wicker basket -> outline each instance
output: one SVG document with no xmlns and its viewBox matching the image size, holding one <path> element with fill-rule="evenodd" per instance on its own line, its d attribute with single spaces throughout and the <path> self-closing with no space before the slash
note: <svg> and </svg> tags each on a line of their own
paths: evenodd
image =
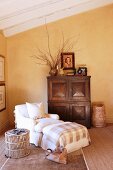
<svg viewBox="0 0 113 170">
<path fill-rule="evenodd" d="M 20 132 L 18 134 L 13 132 L 15 132 L 15 129 L 14 129 L 7 131 L 5 134 L 5 154 L 7 157 L 14 158 L 18 158 L 23 157 L 29 154 L 30 152 L 29 134 L 29 130 L 25 129 L 16 129 Z"/>
<path fill-rule="evenodd" d="M 105 118 L 105 108 L 103 104 L 97 104 L 93 105 L 93 110 L 92 123 L 94 127 L 104 127 L 106 125 Z"/>
</svg>

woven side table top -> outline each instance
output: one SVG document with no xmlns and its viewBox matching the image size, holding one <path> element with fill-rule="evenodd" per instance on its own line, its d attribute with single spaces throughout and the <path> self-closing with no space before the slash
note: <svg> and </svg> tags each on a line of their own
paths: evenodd
<svg viewBox="0 0 113 170">
<path fill-rule="evenodd" d="M 10 135 L 24 135 L 29 133 L 29 130 L 25 129 L 18 128 L 10 130 L 9 129 L 6 133 L 5 131 L 5 134 Z"/>
</svg>

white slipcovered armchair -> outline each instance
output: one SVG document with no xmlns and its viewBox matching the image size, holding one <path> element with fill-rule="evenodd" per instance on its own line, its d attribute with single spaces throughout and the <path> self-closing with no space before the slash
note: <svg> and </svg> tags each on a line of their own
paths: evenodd
<svg viewBox="0 0 113 170">
<path fill-rule="evenodd" d="M 27 106 L 26 104 L 22 104 L 20 105 L 16 105 L 15 108 L 14 112 L 15 114 L 15 127 L 18 128 L 24 128 L 30 130 L 30 143 L 37 145 L 35 146 L 40 146 L 41 144 L 42 135 L 44 134 L 41 133 L 36 131 L 35 128 L 37 124 L 37 122 L 33 119 L 29 117 Z M 59 116 L 56 114 L 48 114 L 50 118 L 56 119 L 59 120 Z"/>
</svg>

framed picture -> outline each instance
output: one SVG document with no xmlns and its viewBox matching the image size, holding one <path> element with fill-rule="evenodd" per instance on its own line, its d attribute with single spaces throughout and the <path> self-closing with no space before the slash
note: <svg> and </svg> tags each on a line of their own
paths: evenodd
<svg viewBox="0 0 113 170">
<path fill-rule="evenodd" d="M 85 67 L 79 67 L 76 73 L 78 75 L 88 76 L 87 75 L 87 68 Z"/>
<path fill-rule="evenodd" d="M 5 85 L 0 85 L 0 111 L 4 110 L 6 107 L 6 102 L 5 99 L 6 101 L 5 96 Z"/>
<path fill-rule="evenodd" d="M 4 56 L 0 55 L 0 81 L 5 81 L 5 76 L 4 73 L 5 75 L 4 71 L 5 73 L 4 69 L 5 70 L 4 66 L 5 68 L 4 64 L 4 60 L 5 60 Z"/>
<path fill-rule="evenodd" d="M 72 52 L 68 52 L 64 53 L 61 53 L 61 66 L 64 70 L 69 69 L 74 69 L 75 68 L 75 64 L 74 53 Z"/>
</svg>

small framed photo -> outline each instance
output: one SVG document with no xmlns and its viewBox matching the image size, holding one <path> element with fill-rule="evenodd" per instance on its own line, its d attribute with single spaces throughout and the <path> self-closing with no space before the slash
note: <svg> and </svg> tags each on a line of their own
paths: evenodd
<svg viewBox="0 0 113 170">
<path fill-rule="evenodd" d="M 76 74 L 78 75 L 87 76 L 87 68 L 85 67 L 79 67 Z"/>
<path fill-rule="evenodd" d="M 0 111 L 4 110 L 6 108 L 6 104 L 5 91 L 5 85 L 0 84 Z"/>
<path fill-rule="evenodd" d="M 5 59 L 4 56 L 0 55 L 0 81 L 5 81 L 5 75 L 4 71 L 5 73 L 5 69 L 4 66 L 5 68 L 4 64 L 5 60 L 4 62 Z"/>
<path fill-rule="evenodd" d="M 75 67 L 75 62 L 74 53 L 72 52 L 67 52 L 65 53 L 61 53 L 61 68 L 65 69 L 63 70 L 70 69 L 74 69 Z"/>
</svg>

